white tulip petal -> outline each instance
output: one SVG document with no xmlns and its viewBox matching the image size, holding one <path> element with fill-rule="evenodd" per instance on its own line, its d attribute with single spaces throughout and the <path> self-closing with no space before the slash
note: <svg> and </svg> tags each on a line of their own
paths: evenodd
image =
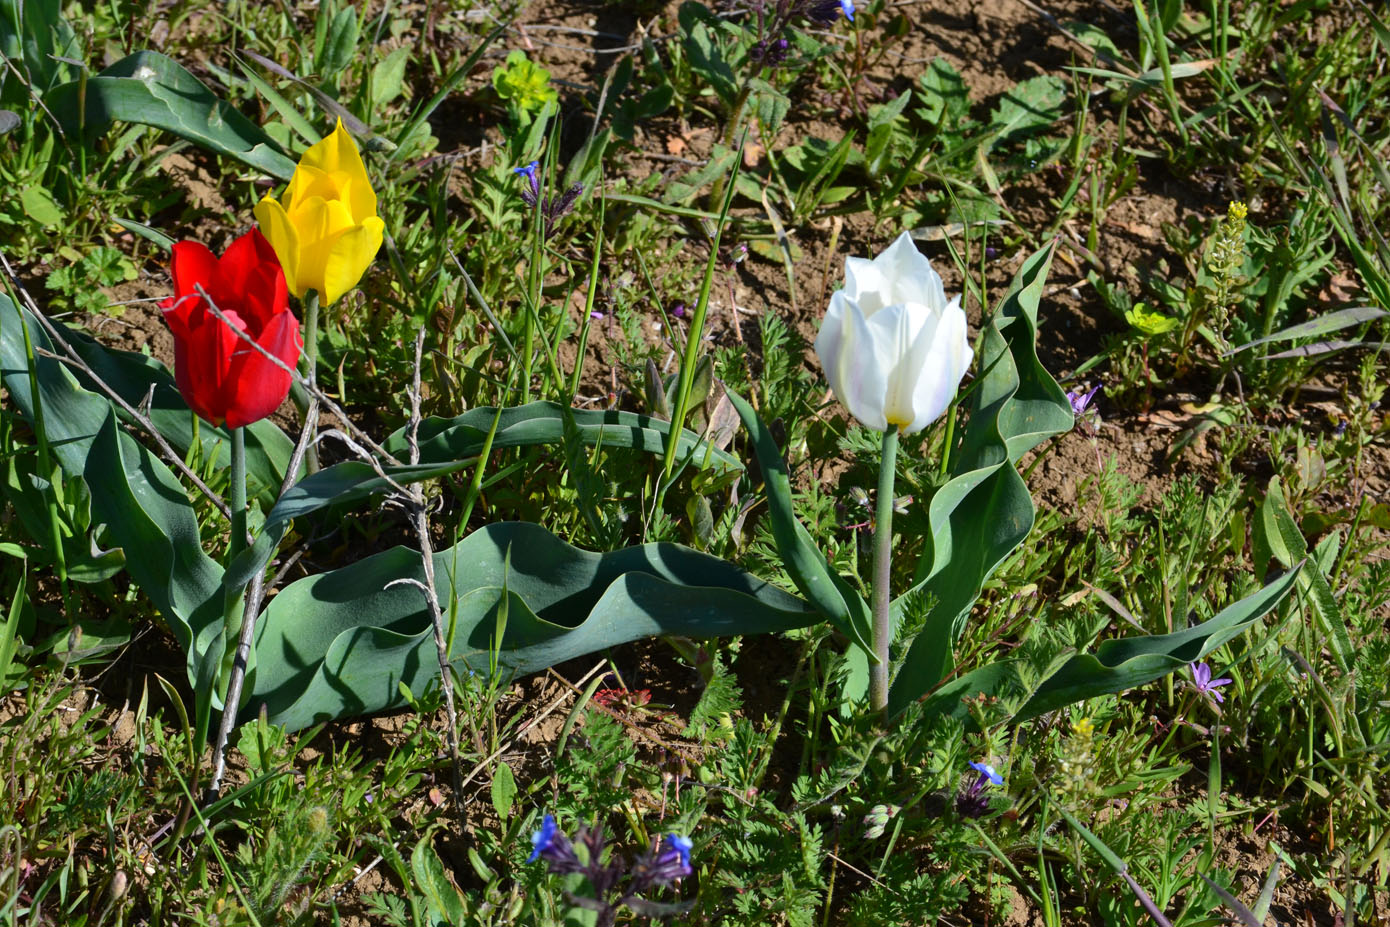
<svg viewBox="0 0 1390 927">
<path fill-rule="evenodd" d="M 883 398 L 886 392 L 889 365 L 879 360 L 884 342 L 872 319 L 866 319 L 854 303 L 845 300 L 840 332 L 840 351 L 826 367 L 836 395 L 858 421 L 876 430 L 885 430 L 888 426 L 883 414 Z"/>
<path fill-rule="evenodd" d="M 885 421 L 903 427 L 908 426 L 913 420 L 912 404 L 916 365 L 912 357 L 914 345 L 923 342 L 919 335 L 924 328 L 934 329 L 935 321 L 930 312 L 920 303 L 890 305 L 871 320 L 878 347 L 873 361 L 887 369 L 886 387 L 882 402 Z"/>
<path fill-rule="evenodd" d="M 973 353 L 969 347 L 965 313 L 961 310 L 957 298 L 939 318 L 934 330 L 926 341 L 928 345 L 924 353 L 914 350 L 913 355 L 925 357 L 914 381 L 912 406 L 915 414 L 909 433 L 921 430 L 944 414 L 956 394 L 960 381 L 969 367 Z"/>
<path fill-rule="evenodd" d="M 845 264 L 845 285 L 843 291 L 846 298 L 857 305 L 865 318 L 871 317 L 889 303 L 884 301 L 890 286 L 877 260 L 849 257 Z"/>
<path fill-rule="evenodd" d="M 823 319 L 814 344 L 814 349 L 820 361 L 832 389 L 839 396 L 843 390 L 838 377 L 837 359 L 843 354 L 844 330 L 844 318 L 848 301 L 844 298 L 843 291 L 838 291 L 832 295 L 830 306 Z"/>
<path fill-rule="evenodd" d="M 933 269 L 928 258 L 918 250 L 909 232 L 904 232 L 874 262 L 888 284 L 882 296 L 886 304 L 917 302 L 924 304 L 938 313 L 945 307 L 946 301 L 942 279 Z"/>
</svg>

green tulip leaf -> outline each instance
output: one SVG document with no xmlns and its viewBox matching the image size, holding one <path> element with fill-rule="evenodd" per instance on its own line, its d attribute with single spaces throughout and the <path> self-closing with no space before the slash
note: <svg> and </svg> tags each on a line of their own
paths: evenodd
<svg viewBox="0 0 1390 927">
<path fill-rule="evenodd" d="M 934 603 L 890 691 L 890 710 L 896 712 L 931 690 L 953 669 L 952 646 L 988 577 L 1025 538 L 1034 524 L 1034 507 L 1026 485 L 1015 467 L 1021 456 L 1048 438 L 1071 429 L 1075 418 L 1064 391 L 1039 362 L 1036 352 L 1037 314 L 1053 252 L 1051 244 L 1025 260 L 999 307 L 986 320 L 977 345 L 979 377 L 970 390 L 968 419 L 961 443 L 950 462 L 951 479 L 934 494 L 927 509 L 931 531 L 911 592 L 926 592 Z M 893 604 L 895 623 L 901 617 L 902 597 Z"/>
<path fill-rule="evenodd" d="M 69 78 L 73 70 L 69 61 L 82 57 L 82 43 L 63 16 L 61 0 L 0 0 L 0 56 L 6 64 L 0 71 L 0 103 L 16 107 L 32 108 L 32 92 L 43 93 L 56 84 Z"/>
<path fill-rule="evenodd" d="M 1296 586 L 1301 570 L 1310 568 L 1306 563 L 1302 568 L 1293 570 L 1249 596 L 1228 606 L 1209 620 L 1193 627 L 1167 634 L 1110 639 L 1100 644 L 1095 654 L 1079 654 L 1071 657 L 1037 687 L 1014 717 L 1014 721 L 1022 721 L 1087 698 L 1124 691 L 1158 679 L 1187 664 L 1197 662 L 1242 633 L 1279 605 Z"/>
<path fill-rule="evenodd" d="M 164 616 L 179 643 L 189 654 L 190 673 L 194 675 L 209 629 L 220 633 L 222 570 L 201 548 L 197 518 L 181 484 L 163 463 L 120 428 L 111 402 L 81 387 L 70 371 L 50 355 L 54 349 L 46 334 L 27 311 L 21 314 L 7 296 L 0 297 L 0 375 L 13 403 L 30 422 L 34 421 L 34 401 L 22 331 L 27 326 L 35 352 L 35 378 L 42 407 L 45 437 L 64 472 L 83 477 L 89 490 L 92 522 L 105 525 L 107 542 L 126 551 L 126 568 Z"/>
<path fill-rule="evenodd" d="M 283 152 L 271 137 L 212 91 L 179 63 L 157 52 L 141 51 L 122 59 L 84 82 L 73 81 L 53 88 L 45 97 L 45 104 L 68 134 L 76 136 L 81 131 L 102 133 L 117 121 L 143 124 L 163 129 L 214 152 L 233 158 L 284 182 L 290 180 L 297 163 Z"/>
<path fill-rule="evenodd" d="M 675 544 L 649 544 L 598 555 L 574 548 L 539 526 L 525 522 L 486 525 L 433 558 L 444 620 L 452 627 L 451 661 L 462 672 L 487 672 L 493 661 L 510 672 L 525 673 L 639 638 L 669 634 L 698 637 L 771 632 L 810 625 L 819 618 L 805 603 L 724 561 Z M 358 715 L 405 705 L 401 685 L 418 694 L 440 675 L 433 634 L 422 589 L 407 580 L 424 581 L 420 553 L 397 547 L 341 569 L 296 581 L 273 598 L 258 621 L 255 665 L 242 718 L 253 718 L 264 704 L 270 721 L 294 731 L 325 719 Z M 502 602 L 506 613 L 501 640 L 496 639 Z"/>
<path fill-rule="evenodd" d="M 1093 697 L 1121 692 L 1153 682 L 1184 666 L 1198 661 L 1254 626 L 1281 603 L 1299 585 L 1301 574 L 1317 568 L 1308 561 L 1247 597 L 1231 604 L 1207 621 L 1187 629 L 1167 634 L 1118 638 L 1102 642 L 1094 653 L 1075 654 L 1058 661 L 1026 695 L 1011 720 L 1015 724 Z M 1015 659 L 986 664 L 935 689 L 925 704 L 926 713 L 950 715 L 968 725 L 971 720 L 964 700 L 981 696 L 1005 696 L 1023 690 L 1021 668 Z"/>
<path fill-rule="evenodd" d="M 752 437 L 766 487 L 771 524 L 777 549 L 784 561 L 785 569 L 800 592 L 835 626 L 859 644 L 860 660 L 872 659 L 872 618 L 866 604 L 856 590 L 834 571 L 794 512 L 790 481 L 786 463 L 770 432 L 750 405 L 733 391 L 726 390 L 726 394 Z"/>
<path fill-rule="evenodd" d="M 568 409 L 554 402 L 537 401 L 522 406 L 505 408 L 479 407 L 452 418 L 428 418 L 421 422 L 418 433 L 420 462 L 415 465 L 391 465 L 381 467 L 385 476 L 402 485 L 446 475 L 474 465 L 485 444 L 495 417 L 499 425 L 491 445 L 494 449 L 566 442 L 565 417 L 571 415 L 574 427 L 569 437 L 590 446 L 631 448 L 656 454 L 663 453 L 671 423 L 631 412 Z M 393 486 L 369 464 L 361 461 L 342 461 L 305 478 L 286 492 L 267 515 L 267 522 L 294 519 L 330 505 L 340 505 L 389 491 Z M 740 471 L 744 468 L 735 456 L 702 442 L 698 434 L 683 429 L 678 450 L 683 455 L 694 453 L 697 460 L 707 457 L 707 465 L 720 472 Z M 400 459 L 408 456 L 408 431 L 403 427 L 384 441 L 383 448 Z"/>
</svg>

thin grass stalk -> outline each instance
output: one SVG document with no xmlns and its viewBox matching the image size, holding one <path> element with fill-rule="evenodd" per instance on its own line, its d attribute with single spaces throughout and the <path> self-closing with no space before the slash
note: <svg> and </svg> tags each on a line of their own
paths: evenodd
<svg viewBox="0 0 1390 927">
<path fill-rule="evenodd" d="M 606 202 L 602 194 L 602 181 L 600 181 L 600 195 L 596 197 L 598 201 L 598 212 L 589 278 L 575 361 L 568 392 L 567 404 L 572 405 L 578 393 L 592 320 L 598 285 L 600 264 L 602 253 L 602 232 L 604 225 L 605 208 Z"/>
<path fill-rule="evenodd" d="M 699 348 L 703 341 L 703 334 L 715 269 L 719 259 L 720 244 L 730 208 L 742 158 L 743 143 L 741 143 L 725 193 L 719 217 L 711 241 L 711 248 L 697 303 L 693 312 L 680 370 L 677 394 L 663 464 L 664 481 L 669 483 L 674 467 L 680 435 L 689 410 L 689 400 L 695 371 L 699 361 Z"/>
</svg>

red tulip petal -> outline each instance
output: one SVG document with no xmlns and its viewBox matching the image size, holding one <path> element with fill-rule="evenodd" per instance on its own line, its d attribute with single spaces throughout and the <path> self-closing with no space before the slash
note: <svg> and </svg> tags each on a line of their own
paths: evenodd
<svg viewBox="0 0 1390 927">
<path fill-rule="evenodd" d="M 229 299 L 233 303 L 243 303 L 249 281 L 265 261 L 257 239 L 265 240 L 254 227 L 251 231 L 235 239 L 225 252 L 220 261 L 220 270 L 225 281 Z M 273 249 L 271 255 L 273 260 Z"/>
<path fill-rule="evenodd" d="M 222 259 L 222 272 L 234 294 L 234 307 L 246 323 L 251 336 L 258 338 L 277 312 L 288 308 L 288 292 L 279 260 L 273 248 L 258 229 L 253 229 L 233 242 Z"/>
<path fill-rule="evenodd" d="M 262 419 L 274 412 L 286 398 L 291 385 L 291 374 L 250 345 L 242 341 L 232 364 L 226 390 L 231 400 L 227 412 L 228 427 L 240 427 Z M 285 311 L 275 315 L 258 340 L 259 345 L 291 369 L 296 365 L 303 345 L 298 323 L 291 312 Z"/>
<path fill-rule="evenodd" d="M 232 348 L 227 339 L 236 337 L 221 322 L 211 315 L 204 314 L 197 319 L 198 324 L 191 329 L 189 337 L 176 340 L 176 380 L 186 401 L 195 412 L 208 421 L 218 424 L 226 417 L 227 398 L 225 394 L 225 383 Z"/>
<path fill-rule="evenodd" d="M 283 272 L 277 260 L 260 264 L 249 275 L 243 302 L 243 314 L 255 336 L 259 337 L 278 315 L 289 311 L 289 294 Z"/>
<path fill-rule="evenodd" d="M 176 298 L 191 294 L 197 294 L 196 285 L 201 284 L 212 293 L 214 287 L 220 288 L 219 262 L 215 255 L 201 242 L 193 241 L 181 241 L 174 245 L 172 251 L 172 273 Z"/>
</svg>

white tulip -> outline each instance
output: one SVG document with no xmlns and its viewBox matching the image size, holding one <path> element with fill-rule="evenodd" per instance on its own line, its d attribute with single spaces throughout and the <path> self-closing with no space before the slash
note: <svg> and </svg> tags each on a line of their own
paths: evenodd
<svg viewBox="0 0 1390 927">
<path fill-rule="evenodd" d="M 879 431 L 896 424 L 903 433 L 919 432 L 945 412 L 972 360 L 966 318 L 958 296 L 947 302 L 942 280 L 916 246 L 906 231 L 886 250 L 873 260 L 851 257 L 846 259 L 844 288 L 834 293 L 814 346 L 834 393 L 858 421 Z"/>
</svg>

